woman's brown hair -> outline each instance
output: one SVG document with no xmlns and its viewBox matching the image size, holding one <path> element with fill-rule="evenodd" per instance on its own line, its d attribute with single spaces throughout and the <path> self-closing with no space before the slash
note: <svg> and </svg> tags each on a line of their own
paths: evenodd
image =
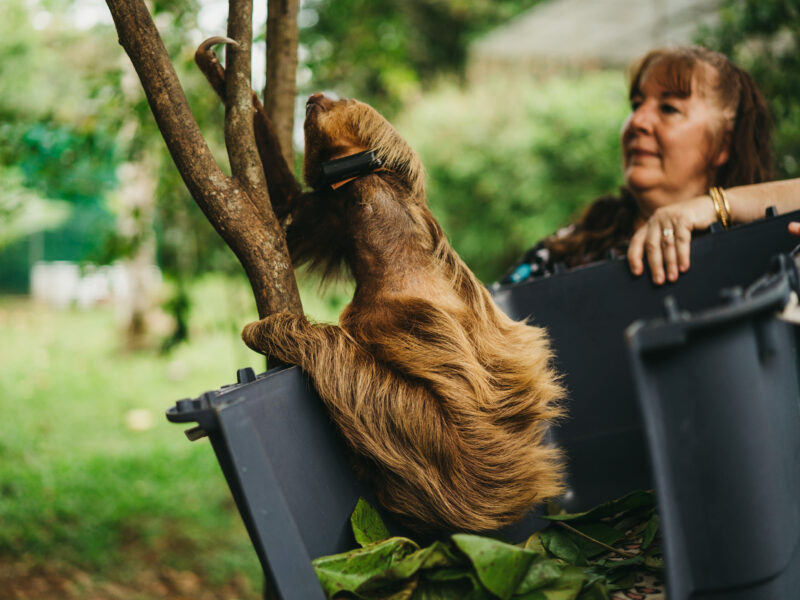
<svg viewBox="0 0 800 600">
<path fill-rule="evenodd" d="M 773 160 L 771 144 L 772 124 L 768 107 L 750 74 L 735 65 L 724 55 L 700 46 L 655 49 L 634 64 L 631 70 L 629 93 L 631 98 L 638 94 L 641 82 L 658 66 L 659 83 L 682 96 L 688 97 L 692 92 L 691 86 L 696 75 L 708 86 L 707 90 L 723 110 L 731 113 L 733 117 L 730 129 L 719 140 L 729 142 L 729 159 L 715 171 L 714 186 L 729 187 L 763 182 L 772 179 Z M 590 204 L 575 225 L 573 232 L 560 238 L 551 237 L 544 241 L 553 260 L 564 262 L 570 267 L 601 259 L 611 250 L 624 251 L 634 231 L 638 208 L 631 193 L 623 188 L 621 198 L 603 197 Z M 703 77 L 702 65 L 709 65 L 715 71 L 716 77 Z"/>
</svg>

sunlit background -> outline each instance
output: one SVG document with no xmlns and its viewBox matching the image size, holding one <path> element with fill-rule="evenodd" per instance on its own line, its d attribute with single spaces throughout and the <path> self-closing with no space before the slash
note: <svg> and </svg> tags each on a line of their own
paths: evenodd
<svg viewBox="0 0 800 600">
<path fill-rule="evenodd" d="M 257 314 L 241 268 L 188 195 L 164 147 L 133 69 L 119 44 L 107 7 L 101 0 L 2 0 L 0 17 L 0 598 L 258 598 L 261 584 L 259 566 L 208 443 L 189 443 L 176 425 L 167 424 L 163 412 L 175 401 L 233 381 L 237 367 L 263 369 L 264 360 L 239 342 L 240 328 Z M 419 152 L 425 164 L 429 202 L 456 249 L 485 283 L 495 282 L 526 247 L 570 221 L 593 197 L 615 191 L 620 182 L 618 134 L 627 110 L 625 66 L 653 45 L 699 41 L 730 54 L 753 73 L 772 106 L 776 122 L 775 155 L 779 177 L 800 176 L 800 7 L 792 0 L 405 0 L 304 0 L 299 13 L 298 120 L 307 94 L 320 90 L 368 101 L 386 115 Z M 224 170 L 228 165 L 222 139 L 222 106 L 191 61 L 196 45 L 206 37 L 226 33 L 227 2 L 217 0 L 155 0 L 148 3 L 203 132 Z M 314 278 L 299 272 L 305 309 L 314 319 L 335 321 L 350 292 L 347 282 L 321 290 Z M 253 86 L 261 92 L 265 83 L 265 2 L 257 1 L 254 14 Z M 296 153 L 301 161 L 303 131 L 296 125 Z"/>
</svg>

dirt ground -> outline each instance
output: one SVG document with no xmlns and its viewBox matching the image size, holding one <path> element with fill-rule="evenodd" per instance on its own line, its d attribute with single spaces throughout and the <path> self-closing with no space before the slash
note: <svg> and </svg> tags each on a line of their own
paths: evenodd
<svg viewBox="0 0 800 600">
<path fill-rule="evenodd" d="M 245 577 L 237 578 L 221 586 L 211 587 L 197 574 L 155 565 L 124 581 L 115 581 L 108 578 L 101 578 L 75 568 L 43 565 L 24 560 L 11 560 L 6 557 L 0 557 L 0 596 L 4 600 L 196 600 L 256 600 L 262 596 Z"/>
</svg>

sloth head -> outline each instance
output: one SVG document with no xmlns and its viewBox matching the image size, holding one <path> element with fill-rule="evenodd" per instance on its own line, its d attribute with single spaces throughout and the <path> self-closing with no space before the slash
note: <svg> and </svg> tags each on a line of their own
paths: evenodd
<svg viewBox="0 0 800 600">
<path fill-rule="evenodd" d="M 317 187 L 321 174 L 321 166 L 324 162 L 368 150 L 373 150 L 385 169 L 394 173 L 410 189 L 412 196 L 424 198 L 424 178 L 422 165 L 418 156 L 388 121 L 369 105 L 350 99 L 333 100 L 319 92 L 309 98 L 306 104 L 304 177 L 308 186 Z"/>
</svg>

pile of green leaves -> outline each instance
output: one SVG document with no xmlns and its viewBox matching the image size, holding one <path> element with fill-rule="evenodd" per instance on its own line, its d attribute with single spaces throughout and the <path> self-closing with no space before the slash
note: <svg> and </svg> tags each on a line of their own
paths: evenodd
<svg viewBox="0 0 800 600">
<path fill-rule="evenodd" d="M 482 600 L 499 599 L 532 600 L 608 600 L 614 591 L 632 587 L 637 573 L 646 570 L 659 576 L 663 569 L 659 539 L 659 524 L 652 492 L 638 491 L 583 513 L 550 515 L 551 525 L 529 537 L 523 544 L 514 545 L 479 535 L 456 534 L 423 548 L 409 538 L 391 537 L 377 512 L 361 498 L 351 517 L 354 536 L 361 547 L 346 553 L 316 559 L 312 563 L 328 598 L 348 598 L 394 600 L 453 599 Z"/>
</svg>

